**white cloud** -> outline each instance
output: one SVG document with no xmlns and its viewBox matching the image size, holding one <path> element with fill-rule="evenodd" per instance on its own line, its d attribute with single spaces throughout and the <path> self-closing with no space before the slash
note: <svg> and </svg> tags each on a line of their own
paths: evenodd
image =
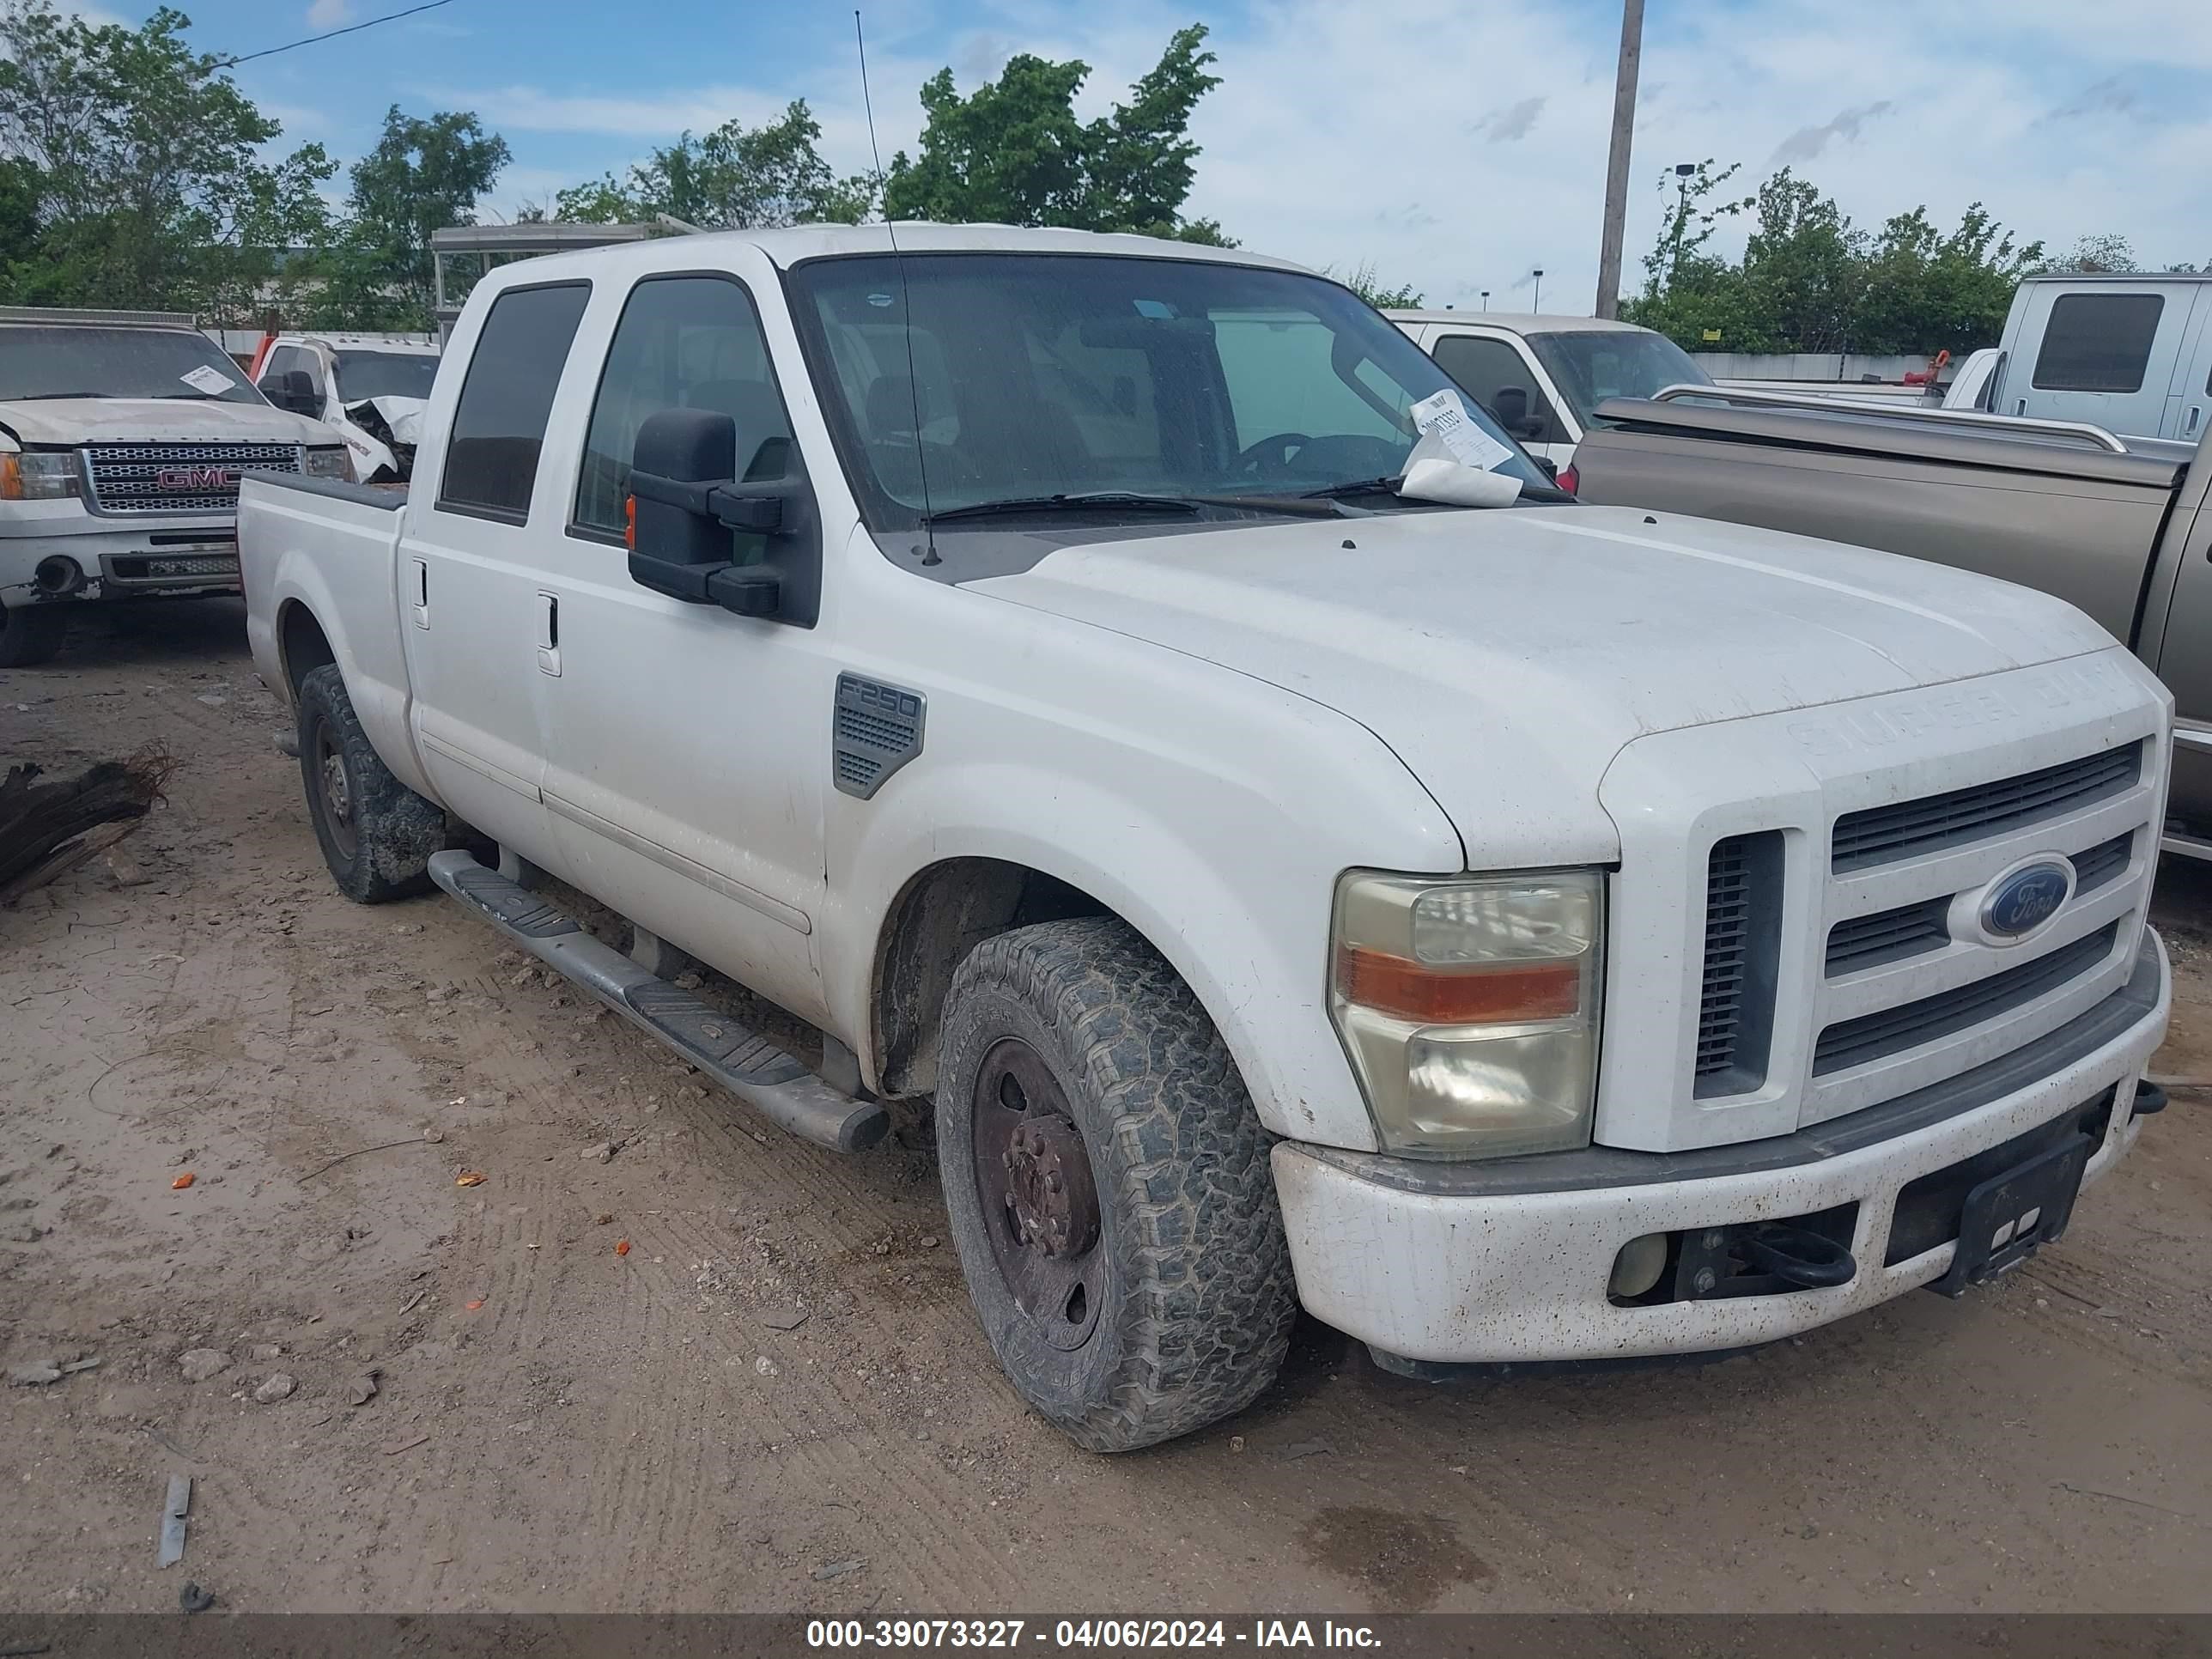
<svg viewBox="0 0 2212 1659">
<path fill-rule="evenodd" d="M 1942 223 L 1978 200 L 2019 235 L 2063 248 L 2085 234 L 2124 233 L 2148 262 L 2212 256 L 2212 109 L 2185 93 L 2174 114 L 2153 95 L 2178 76 L 2212 70 L 2212 4 L 2193 0 L 1962 0 L 1936 7 L 1920 0 L 1764 0 L 1761 4 L 1654 8 L 1648 22 L 1627 237 L 1630 289 L 1672 197 L 1672 164 L 1709 157 L 1743 162 L 1742 186 L 1787 161 L 1867 226 L 1922 203 Z M 1546 304 L 1571 312 L 1591 305 L 1613 88 L 1614 36 L 1609 29 L 1564 30 L 1554 0 L 1401 0 L 1382 29 L 1370 9 L 1330 0 L 1257 0 L 1246 21 L 1216 28 L 1221 85 L 1200 105 L 1192 135 L 1204 147 L 1188 212 L 1218 218 L 1249 247 L 1340 270 L 1370 262 L 1383 282 L 1412 283 L 1440 305 L 1532 289 L 1540 265 Z M 1152 64 L 1189 8 L 1153 0 L 1078 10 L 1045 0 L 1003 0 L 982 27 L 945 37 L 882 4 L 870 5 L 870 66 L 883 158 L 915 145 L 921 120 L 915 88 L 948 62 L 965 90 L 1018 51 L 1093 64 L 1079 112 L 1100 114 Z M 441 107 L 475 108 L 534 166 L 533 134 L 602 135 L 613 167 L 684 130 L 769 118 L 803 94 L 823 127 L 823 154 L 841 173 L 872 166 L 856 75 L 842 52 L 771 84 L 708 83 L 629 98 L 537 86 L 410 90 Z"/>
<path fill-rule="evenodd" d="M 313 0 L 307 11 L 307 23 L 312 29 L 326 30 L 340 27 L 355 21 L 352 0 Z"/>
</svg>

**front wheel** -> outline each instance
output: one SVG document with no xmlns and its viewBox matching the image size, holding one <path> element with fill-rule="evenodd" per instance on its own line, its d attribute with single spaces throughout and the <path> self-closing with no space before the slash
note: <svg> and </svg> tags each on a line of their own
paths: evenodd
<svg viewBox="0 0 2212 1659">
<path fill-rule="evenodd" d="M 964 1276 L 992 1347 L 1022 1398 L 1080 1445 L 1096 1451 L 1128 1450 L 1166 1440 L 1241 1410 L 1266 1389 L 1282 1362 L 1296 1309 L 1293 1279 L 1269 1165 L 1269 1142 L 1219 1034 L 1180 976 L 1124 922 L 1085 917 L 1016 929 L 979 945 L 957 972 L 944 1015 L 935 1115 L 945 1201 Z"/>
<path fill-rule="evenodd" d="M 337 665 L 325 663 L 303 676 L 298 690 L 298 755 L 311 817 L 328 867 L 342 893 L 358 902 L 376 903 L 428 891 L 427 860 L 446 845 L 447 826 L 442 809 L 401 784 L 377 755 L 359 723 Z"/>
<path fill-rule="evenodd" d="M 0 608 L 0 669 L 41 665 L 53 659 L 62 647 L 67 627 L 65 605 L 54 604 Z"/>
</svg>

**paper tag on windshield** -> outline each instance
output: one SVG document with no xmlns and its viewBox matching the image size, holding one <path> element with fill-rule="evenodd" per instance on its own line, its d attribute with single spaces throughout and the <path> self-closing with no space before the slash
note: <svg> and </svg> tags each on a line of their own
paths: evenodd
<svg viewBox="0 0 2212 1659">
<path fill-rule="evenodd" d="M 210 366 L 199 366 L 179 376 L 182 382 L 210 396 L 218 396 L 232 388 L 237 383 Z"/>
<path fill-rule="evenodd" d="M 1478 470 L 1490 471 L 1511 456 L 1512 451 L 1489 436 L 1468 417 L 1459 393 L 1448 388 L 1412 404 L 1409 410 L 1422 434 L 1437 436 L 1455 460 Z"/>
</svg>

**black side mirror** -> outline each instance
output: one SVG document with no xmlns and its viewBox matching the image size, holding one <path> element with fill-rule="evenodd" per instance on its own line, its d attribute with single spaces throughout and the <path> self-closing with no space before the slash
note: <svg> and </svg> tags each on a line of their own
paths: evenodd
<svg viewBox="0 0 2212 1659">
<path fill-rule="evenodd" d="M 320 416 L 320 404 L 311 374 L 305 369 L 290 369 L 283 374 L 281 394 L 277 401 L 281 406 L 293 412 L 311 416 Z"/>
<path fill-rule="evenodd" d="M 654 413 L 641 424 L 635 445 L 629 483 L 629 574 L 641 585 L 688 603 L 714 604 L 741 616 L 775 617 L 783 609 L 785 574 L 776 563 L 738 565 L 731 557 L 733 530 L 782 537 L 797 536 L 811 519 L 811 494 L 804 478 L 738 482 L 736 423 L 729 414 L 708 410 L 674 409 Z"/>
</svg>

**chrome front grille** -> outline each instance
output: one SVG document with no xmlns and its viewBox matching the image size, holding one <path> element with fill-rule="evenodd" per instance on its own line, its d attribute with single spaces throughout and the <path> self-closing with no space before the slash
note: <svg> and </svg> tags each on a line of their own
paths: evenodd
<svg viewBox="0 0 2212 1659">
<path fill-rule="evenodd" d="M 235 512 L 240 476 L 248 470 L 298 473 L 301 465 L 301 447 L 292 444 L 214 443 L 210 444 L 106 444 L 88 446 L 82 452 L 88 487 L 88 506 L 96 513 L 112 514 Z"/>
</svg>

